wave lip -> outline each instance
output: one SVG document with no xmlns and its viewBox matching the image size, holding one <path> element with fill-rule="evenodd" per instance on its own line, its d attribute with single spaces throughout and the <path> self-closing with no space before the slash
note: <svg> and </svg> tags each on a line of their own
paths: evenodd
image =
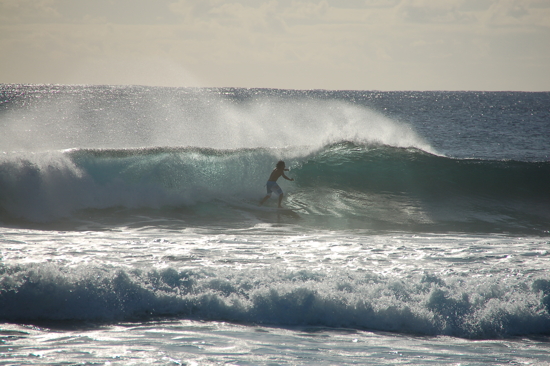
<svg viewBox="0 0 550 366">
<path fill-rule="evenodd" d="M 544 278 L 516 280 L 510 292 L 510 279 L 497 277 L 490 280 L 441 278 L 434 275 L 426 275 L 406 281 L 353 272 L 327 274 L 306 271 L 290 272 L 275 268 L 259 273 L 255 271 L 207 270 L 192 270 L 178 271 L 172 268 L 157 270 L 120 269 L 106 270 L 88 267 L 62 269 L 49 265 L 30 265 L 17 267 L 2 267 L 0 285 L 0 318 L 4 321 L 31 322 L 49 321 L 100 322 L 149 320 L 161 317 L 253 323 L 278 326 L 310 325 L 387 331 L 428 335 L 445 335 L 479 339 L 486 339 L 524 335 L 549 335 L 550 323 L 550 280 Z"/>
</svg>

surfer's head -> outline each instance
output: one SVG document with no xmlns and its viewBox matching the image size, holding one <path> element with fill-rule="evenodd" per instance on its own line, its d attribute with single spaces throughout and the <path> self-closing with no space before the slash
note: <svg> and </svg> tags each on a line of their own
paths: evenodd
<svg viewBox="0 0 550 366">
<path fill-rule="evenodd" d="M 285 167 L 285 162 L 281 160 L 276 164 L 276 168 L 279 169 L 284 169 Z"/>
</svg>

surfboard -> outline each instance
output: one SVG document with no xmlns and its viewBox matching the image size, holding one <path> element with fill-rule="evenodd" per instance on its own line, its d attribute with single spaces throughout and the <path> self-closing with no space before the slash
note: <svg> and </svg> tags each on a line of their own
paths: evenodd
<svg viewBox="0 0 550 366">
<path fill-rule="evenodd" d="M 258 206 L 259 209 L 265 209 L 261 211 L 269 212 L 273 212 L 273 213 L 285 215 L 295 217 L 295 218 L 300 217 L 297 212 L 289 208 L 281 207 L 283 208 L 273 207 L 264 207 Z"/>
<path fill-rule="evenodd" d="M 248 211 L 256 211 L 261 212 L 281 214 L 288 215 L 296 217 L 300 216 L 293 210 L 289 208 L 283 207 L 282 208 L 266 206 L 260 206 L 257 204 L 250 203 L 245 201 L 221 200 L 232 207 L 244 209 Z"/>
</svg>

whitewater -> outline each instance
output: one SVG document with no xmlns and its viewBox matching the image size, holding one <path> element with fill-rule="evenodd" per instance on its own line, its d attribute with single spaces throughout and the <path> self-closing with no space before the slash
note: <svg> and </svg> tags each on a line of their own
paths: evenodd
<svg viewBox="0 0 550 366">
<path fill-rule="evenodd" d="M 547 364 L 550 357 L 550 138 L 550 93 L 492 92 L 397 92 L 107 86 L 23 85 L 5 84 L 0 87 L 0 364 L 233 364 L 237 365 L 456 364 Z M 280 179 L 286 210 L 277 210 L 275 196 L 259 208 L 266 181 L 278 160 L 284 160 L 294 181 Z"/>
</svg>

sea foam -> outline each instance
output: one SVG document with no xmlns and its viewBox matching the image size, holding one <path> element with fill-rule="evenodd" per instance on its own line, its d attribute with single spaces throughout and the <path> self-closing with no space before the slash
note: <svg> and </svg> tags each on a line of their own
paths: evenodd
<svg viewBox="0 0 550 366">
<path fill-rule="evenodd" d="M 45 321 L 89 321 L 100 322 L 150 320 L 159 317 L 169 317 L 252 323 L 279 326 L 308 325 L 390 331 L 429 335 L 447 335 L 478 339 L 522 335 L 548 334 L 550 324 L 549 305 L 550 287 L 547 279 L 510 278 L 501 274 L 490 279 L 447 276 L 425 275 L 408 279 L 386 278 L 369 273 L 338 270 L 332 273 L 301 271 L 288 271 L 279 266 L 260 270 L 238 270 L 227 268 L 196 270 L 178 270 L 169 267 L 152 270 L 114 268 L 110 269 L 86 266 L 63 268 L 49 264 L 31 264 L 16 266 L 3 266 L 1 271 L 0 318 L 4 321 L 30 322 Z"/>
</svg>

